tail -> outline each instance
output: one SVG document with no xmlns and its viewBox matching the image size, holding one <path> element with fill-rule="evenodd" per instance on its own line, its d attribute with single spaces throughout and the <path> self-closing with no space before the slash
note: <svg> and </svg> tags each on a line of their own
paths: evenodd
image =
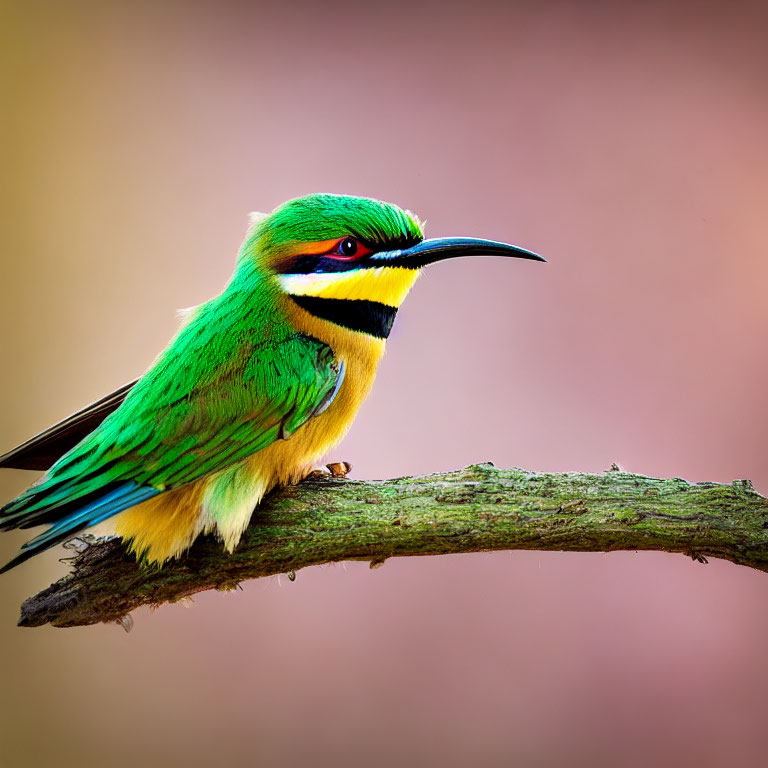
<svg viewBox="0 0 768 768">
<path fill-rule="evenodd" d="M 147 486 L 141 486 L 131 481 L 112 483 L 86 494 L 80 494 L 76 499 L 61 499 L 61 489 L 55 481 L 49 484 L 44 481 L 41 485 L 33 487 L 16 499 L 0 509 L 0 531 L 24 528 L 48 522 L 53 523 L 49 529 L 22 545 L 20 553 L 0 569 L 0 575 L 35 555 L 71 537 L 79 531 L 103 521 L 160 493 L 158 489 Z"/>
<path fill-rule="evenodd" d="M 46 470 L 94 430 L 113 412 L 119 407 L 138 380 L 125 385 L 47 429 L 0 457 L 0 467 L 35 470 Z"/>
</svg>

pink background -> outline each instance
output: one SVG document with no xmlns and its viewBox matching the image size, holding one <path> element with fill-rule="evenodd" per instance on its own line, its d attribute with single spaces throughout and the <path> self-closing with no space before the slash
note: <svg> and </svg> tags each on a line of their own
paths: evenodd
<svg viewBox="0 0 768 768">
<path fill-rule="evenodd" d="M 254 4 L 20 2 L 3 4 L 3 136 L 0 429 L 3 450 L 143 371 L 176 328 L 175 310 L 207 299 L 226 282 L 251 209 L 268 210 L 288 198 L 318 190 L 365 194 L 408 206 L 428 221 L 428 234 L 485 236 L 519 243 L 549 257 L 549 265 L 483 259 L 447 262 L 428 270 L 401 311 L 375 389 L 346 441 L 329 458 L 350 460 L 359 479 L 428 472 L 486 460 L 533 469 L 603 471 L 613 462 L 644 474 L 724 481 L 747 476 L 768 493 L 766 381 L 768 137 L 766 7 L 765 3 L 417 3 L 263 5 Z M 112 625 L 72 630 L 14 628 L 20 601 L 64 572 L 59 548 L 0 578 L 0 766 L 65 766 L 353 765 L 538 766 L 755 765 L 764 762 L 768 674 L 768 576 L 718 561 L 702 567 L 683 557 L 656 553 L 574 554 L 519 552 L 388 561 L 382 569 L 340 564 L 246 584 L 243 593 L 201 595 L 192 605 L 138 611 L 131 635 Z M 6 470 L 0 478 L 2 500 L 20 492 L 34 475 Z M 24 532 L 0 538 L 3 562 L 25 538 Z"/>
</svg>

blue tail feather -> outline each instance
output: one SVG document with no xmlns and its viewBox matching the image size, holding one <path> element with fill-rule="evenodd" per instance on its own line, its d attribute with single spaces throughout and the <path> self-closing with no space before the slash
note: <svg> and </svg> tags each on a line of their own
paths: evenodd
<svg viewBox="0 0 768 768">
<path fill-rule="evenodd" d="M 46 531 L 22 545 L 20 554 L 4 566 L 0 567 L 0 573 L 5 572 L 38 553 L 70 537 L 83 528 L 95 525 L 124 510 L 145 501 L 161 492 L 155 488 L 138 485 L 132 482 L 126 482 L 80 508 L 60 519 Z"/>
</svg>

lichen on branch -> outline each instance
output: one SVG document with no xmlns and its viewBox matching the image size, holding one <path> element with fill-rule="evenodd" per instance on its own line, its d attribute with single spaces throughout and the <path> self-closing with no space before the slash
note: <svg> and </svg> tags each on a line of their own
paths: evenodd
<svg viewBox="0 0 768 768">
<path fill-rule="evenodd" d="M 381 481 L 358 481 L 330 476 L 313 478 L 273 493 L 257 508 L 237 550 L 228 555 L 213 537 L 200 538 L 185 556 L 158 569 L 139 565 L 118 539 L 100 539 L 82 548 L 73 560 L 71 573 L 23 603 L 19 625 L 65 627 L 119 621 L 129 627 L 128 616 L 136 607 L 174 602 L 207 589 L 232 589 L 246 579 L 289 573 L 308 566 L 345 560 L 369 560 L 373 566 L 391 557 L 522 549 L 583 551 L 652 550 L 682 553 L 702 562 L 713 556 L 768 572 L 768 500 L 754 491 L 747 480 L 729 484 L 691 483 L 681 479 L 655 479 L 613 469 L 601 475 L 574 473 L 553 474 L 496 468 L 487 462 L 456 471 Z"/>
</svg>

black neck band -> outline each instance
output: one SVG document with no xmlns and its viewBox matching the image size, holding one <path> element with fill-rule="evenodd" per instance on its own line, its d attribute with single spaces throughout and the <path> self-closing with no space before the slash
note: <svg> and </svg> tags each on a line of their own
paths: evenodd
<svg viewBox="0 0 768 768">
<path fill-rule="evenodd" d="M 387 339 L 397 312 L 396 308 L 375 301 L 326 298 L 311 296 L 291 295 L 292 299 L 301 307 L 318 318 L 324 319 L 351 330 L 368 334 L 381 339 Z"/>
</svg>

